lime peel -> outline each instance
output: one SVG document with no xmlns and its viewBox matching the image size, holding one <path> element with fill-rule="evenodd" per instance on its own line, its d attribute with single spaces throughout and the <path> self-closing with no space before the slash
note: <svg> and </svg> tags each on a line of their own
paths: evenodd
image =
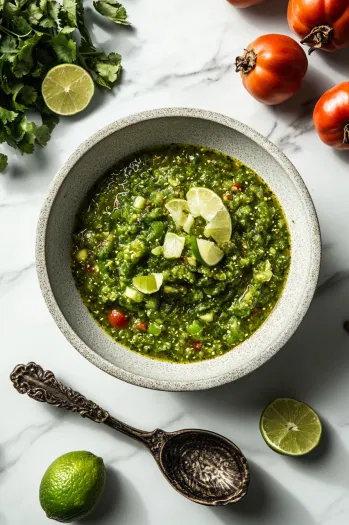
<svg viewBox="0 0 349 525">
<path fill-rule="evenodd" d="M 191 240 L 191 245 L 194 255 L 199 262 L 208 266 L 214 266 L 220 262 L 224 256 L 224 253 L 214 242 L 203 239 L 192 237 Z"/>
</svg>

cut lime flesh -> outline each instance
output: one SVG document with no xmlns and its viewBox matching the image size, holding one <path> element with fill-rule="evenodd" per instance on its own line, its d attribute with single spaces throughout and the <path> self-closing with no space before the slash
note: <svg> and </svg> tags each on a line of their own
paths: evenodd
<svg viewBox="0 0 349 525">
<path fill-rule="evenodd" d="M 204 232 L 204 236 L 213 238 L 218 244 L 226 242 L 230 240 L 232 232 L 232 222 L 228 211 L 225 207 L 216 213 L 213 219 L 209 222 L 205 228 Z"/>
<path fill-rule="evenodd" d="M 163 274 L 159 273 L 155 273 L 145 276 L 138 276 L 134 278 L 132 282 L 134 287 L 140 292 L 144 294 L 151 294 L 157 292 L 160 288 L 162 284 L 163 280 Z"/>
<path fill-rule="evenodd" d="M 321 422 L 315 411 L 306 404 L 294 399 L 286 398 L 279 398 L 266 407 L 261 417 L 260 428 L 262 435 L 268 446 L 277 452 L 285 455 L 294 456 L 300 456 L 305 455 L 312 451 L 318 445 L 321 438 L 322 430 Z"/>
<path fill-rule="evenodd" d="M 191 188 L 186 195 L 189 209 L 194 218 L 200 216 L 204 218 L 205 220 L 210 221 L 214 218 L 218 211 L 225 207 L 220 197 L 216 193 L 211 190 L 207 188 Z"/>
<path fill-rule="evenodd" d="M 214 266 L 220 262 L 223 258 L 224 254 L 216 244 L 212 242 L 202 239 L 198 239 L 192 236 L 191 241 L 191 247 L 194 255 L 199 262 L 208 266 Z"/>
<path fill-rule="evenodd" d="M 176 258 L 180 257 L 184 248 L 185 242 L 185 237 L 182 237 L 170 232 L 165 235 L 165 237 L 163 249 L 164 257 L 168 259 Z"/>
<path fill-rule="evenodd" d="M 186 223 L 189 213 L 189 209 L 187 201 L 183 199 L 173 199 L 164 205 L 169 212 L 174 221 L 177 225 L 182 227 Z"/>
<path fill-rule="evenodd" d="M 74 115 L 85 109 L 89 104 L 94 93 L 94 85 L 92 77 L 82 67 L 72 64 L 61 64 L 49 70 L 42 84 L 42 94 L 45 102 L 49 109 L 58 114 L 64 116 L 69 116 Z"/>
</svg>

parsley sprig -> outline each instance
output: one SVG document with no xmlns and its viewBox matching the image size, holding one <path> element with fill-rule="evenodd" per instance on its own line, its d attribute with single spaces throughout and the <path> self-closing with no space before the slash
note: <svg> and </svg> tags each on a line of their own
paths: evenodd
<svg viewBox="0 0 349 525">
<path fill-rule="evenodd" d="M 50 138 L 52 131 L 60 119 L 46 107 L 41 94 L 41 84 L 47 72 L 53 67 L 61 63 L 77 63 L 89 72 L 97 84 L 109 90 L 118 82 L 122 70 L 121 57 L 118 53 L 107 53 L 95 47 L 86 24 L 82 0 L 64 0 L 62 5 L 55 0 L 0 0 L 0 142 L 4 143 L 24 154 L 32 153 L 36 145 L 45 146 Z M 93 3 L 95 9 L 101 14 L 117 24 L 129 25 L 125 8 L 114 0 L 98 0 Z M 42 124 L 38 125 L 28 120 L 26 112 L 30 110 L 40 115 Z M 0 153 L 0 172 L 6 168 L 8 160 L 4 153 Z"/>
</svg>

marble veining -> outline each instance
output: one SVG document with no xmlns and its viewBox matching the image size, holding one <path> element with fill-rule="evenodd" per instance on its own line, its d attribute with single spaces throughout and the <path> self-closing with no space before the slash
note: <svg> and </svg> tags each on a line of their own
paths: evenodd
<svg viewBox="0 0 349 525">
<path fill-rule="evenodd" d="M 3 401 L 0 431 L 0 525 L 49 525 L 38 503 L 38 489 L 43 472 L 57 456 L 71 450 L 89 450 L 104 457 L 108 470 L 108 488 L 100 508 L 85 522 L 91 524 L 146 525 L 175 524 L 193 525 L 346 525 L 349 512 L 349 413 L 349 337 L 342 327 L 344 320 L 349 319 L 349 238 L 348 234 L 349 156 L 333 152 L 319 141 L 312 126 L 311 115 L 316 97 L 329 87 L 348 78 L 348 52 L 332 55 L 313 54 L 308 75 L 302 90 L 292 100 L 277 108 L 267 108 L 254 101 L 244 90 L 233 66 L 234 59 L 250 41 L 265 32 L 289 33 L 285 18 L 286 0 L 274 0 L 243 12 L 236 11 L 224 0 L 180 0 L 170 3 L 159 0 L 124 0 L 136 29 L 116 28 L 110 23 L 98 28 L 94 17 L 93 32 L 107 51 L 118 50 L 123 54 L 125 70 L 122 84 L 113 95 L 97 93 L 91 108 L 79 117 L 62 120 L 47 148 L 25 157 L 11 156 L 9 170 L 0 176 L 0 394 Z M 98 370 L 71 348 L 52 320 L 41 297 L 33 264 L 36 222 L 45 192 L 55 173 L 80 142 L 111 121 L 137 111 L 170 106 L 200 107 L 224 113 L 253 127 L 276 143 L 296 166 L 307 184 L 318 211 L 323 237 L 323 265 L 317 294 L 303 323 L 286 347 L 271 361 L 241 381 L 207 392 L 175 393 L 147 391 L 118 381 Z M 77 389 L 111 413 L 132 425 L 149 430 L 159 427 L 168 430 L 192 427 L 214 430 L 233 440 L 245 452 L 251 467 L 251 484 L 248 496 L 236 507 L 210 510 L 191 503 L 182 498 L 164 482 L 152 459 L 143 448 L 104 428 L 65 412 L 44 406 L 16 393 L 8 378 L 15 365 L 32 360 L 54 371 L 58 378 Z M 324 422 L 325 431 L 322 446 L 313 456 L 301 461 L 278 456 L 265 446 L 258 429 L 259 416 L 265 405 L 277 395 L 291 395 L 302 399 L 316 408 Z"/>
</svg>

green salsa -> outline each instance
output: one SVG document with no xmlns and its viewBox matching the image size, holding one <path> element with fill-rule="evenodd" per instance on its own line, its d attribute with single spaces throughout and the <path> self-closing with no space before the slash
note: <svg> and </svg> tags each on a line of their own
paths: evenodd
<svg viewBox="0 0 349 525">
<path fill-rule="evenodd" d="M 220 356 L 231 350 L 258 329 L 274 308 L 284 287 L 290 264 L 290 236 L 286 220 L 280 205 L 268 185 L 253 171 L 237 160 L 214 150 L 190 145 L 174 144 L 143 151 L 126 159 L 105 176 L 92 191 L 77 219 L 72 248 L 72 270 L 78 289 L 85 304 L 99 325 L 115 340 L 132 350 L 146 356 L 179 363 L 196 362 Z M 231 225 L 227 240 L 220 243 L 209 237 L 206 229 L 208 222 L 204 217 L 208 207 L 203 207 L 202 216 L 185 209 L 186 226 L 176 222 L 166 206 L 174 199 L 184 199 L 192 188 L 208 188 L 216 194 L 215 199 Z M 220 261 L 210 267 L 195 249 L 204 238 L 220 255 Z M 157 275 L 157 290 L 145 293 L 133 285 L 141 280 L 135 277 Z M 181 240 L 170 258 L 163 249 L 168 235 Z"/>
</svg>

